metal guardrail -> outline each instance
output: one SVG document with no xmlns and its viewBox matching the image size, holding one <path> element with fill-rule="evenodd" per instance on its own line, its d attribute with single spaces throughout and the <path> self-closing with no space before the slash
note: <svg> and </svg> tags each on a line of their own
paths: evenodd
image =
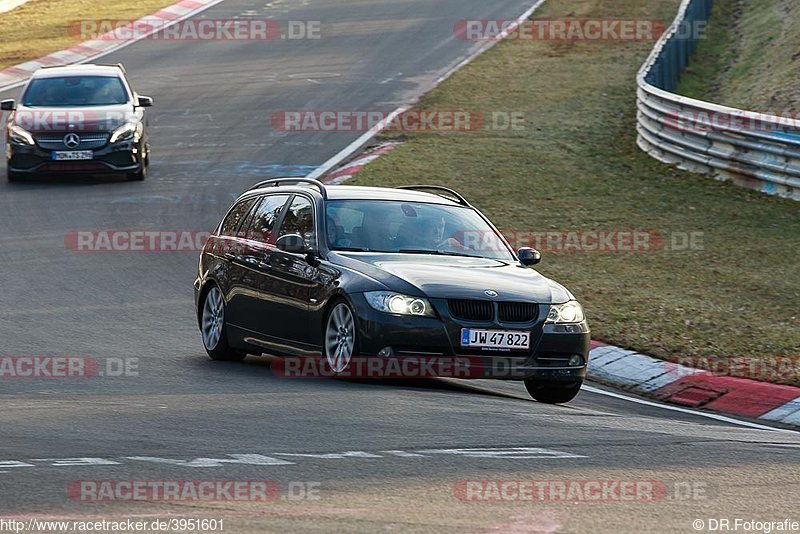
<svg viewBox="0 0 800 534">
<path fill-rule="evenodd" d="M 714 0 L 684 0 L 674 21 L 658 42 L 637 76 L 637 142 L 640 148 L 656 159 L 690 171 L 708 174 L 716 178 L 767 193 L 800 200 L 800 121 L 793 117 L 740 110 L 673 94 L 681 75 L 697 45 L 699 26 L 708 20 Z"/>
</svg>

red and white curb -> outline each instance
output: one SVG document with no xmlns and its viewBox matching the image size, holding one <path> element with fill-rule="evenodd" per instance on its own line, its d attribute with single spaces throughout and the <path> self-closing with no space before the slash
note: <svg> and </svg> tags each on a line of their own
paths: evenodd
<svg viewBox="0 0 800 534">
<path fill-rule="evenodd" d="M 736 416 L 761 419 L 800 426 L 800 388 L 735 377 L 715 376 L 704 371 L 661 360 L 593 340 L 588 369 L 590 379 L 621 389 L 677 405 L 708 410 Z M 320 178 L 326 184 L 339 184 L 351 178 L 370 162 L 394 149 L 400 143 L 386 143 L 366 151 L 359 157 Z"/>
<path fill-rule="evenodd" d="M 333 171 L 321 178 L 324 183 L 331 185 L 339 184 L 351 178 L 365 166 L 381 156 L 391 151 L 401 143 L 395 142 L 387 142 L 366 150 L 363 154 L 334 171 Z"/>
<path fill-rule="evenodd" d="M 693 408 L 700 408 L 737 416 L 761 419 L 800 426 L 800 388 L 729 376 L 718 376 L 708 372 L 661 360 L 610 345 L 593 342 L 589 364 L 589 376 L 593 380 L 670 403 Z"/>
<path fill-rule="evenodd" d="M 81 63 L 104 56 L 150 36 L 170 26 L 193 16 L 221 2 L 223 0 L 184 0 L 141 18 L 123 27 L 140 28 L 145 27 L 148 23 L 154 29 L 150 32 L 139 35 L 134 39 L 121 41 L 101 36 L 97 39 L 86 41 L 72 47 L 23 63 L 10 67 L 0 71 L 0 91 L 10 89 L 22 84 L 40 67 Z"/>
</svg>

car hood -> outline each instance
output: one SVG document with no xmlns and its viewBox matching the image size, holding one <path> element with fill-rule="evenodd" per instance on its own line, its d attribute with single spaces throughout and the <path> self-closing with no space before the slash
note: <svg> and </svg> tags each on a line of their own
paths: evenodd
<svg viewBox="0 0 800 534">
<path fill-rule="evenodd" d="M 571 293 L 559 284 L 543 276 L 533 269 L 514 263 L 482 258 L 401 254 L 337 253 L 339 257 L 345 259 L 344 263 L 380 282 L 390 290 L 399 291 L 409 291 L 408 284 L 426 296 L 434 298 L 481 299 L 491 298 L 501 301 L 534 301 L 540 303 L 560 303 L 574 298 Z M 497 292 L 497 297 L 489 297 L 485 291 Z"/>
<path fill-rule="evenodd" d="M 10 120 L 16 125 L 32 133 L 63 132 L 73 131 L 77 133 L 84 132 L 112 132 L 127 122 L 138 120 L 132 106 L 126 103 L 125 105 L 97 106 L 79 108 L 59 107 L 33 107 L 19 106 Z"/>
</svg>

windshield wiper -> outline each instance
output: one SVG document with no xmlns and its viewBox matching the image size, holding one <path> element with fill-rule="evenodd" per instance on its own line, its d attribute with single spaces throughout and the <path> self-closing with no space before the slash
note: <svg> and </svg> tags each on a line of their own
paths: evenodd
<svg viewBox="0 0 800 534">
<path fill-rule="evenodd" d="M 337 251 L 360 252 L 376 252 L 368 248 L 358 247 L 337 247 L 332 249 L 333 251 Z"/>
</svg>

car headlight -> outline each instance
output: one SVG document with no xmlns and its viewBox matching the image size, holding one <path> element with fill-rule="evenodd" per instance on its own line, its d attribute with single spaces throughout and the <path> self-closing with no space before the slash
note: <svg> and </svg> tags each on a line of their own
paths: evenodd
<svg viewBox="0 0 800 534">
<path fill-rule="evenodd" d="M 562 304 L 552 304 L 545 322 L 547 323 L 556 324 L 579 323 L 585 320 L 585 315 L 582 306 L 576 301 L 569 301 Z"/>
<path fill-rule="evenodd" d="M 434 317 L 435 313 L 431 305 L 425 298 L 413 297 L 391 292 L 377 291 L 379 292 L 367 292 L 364 294 L 371 307 L 379 311 L 396 314 L 418 316 Z"/>
<path fill-rule="evenodd" d="M 136 130 L 136 125 L 132 123 L 126 123 L 114 131 L 112 134 L 109 142 L 114 143 L 120 141 L 125 141 L 130 139 L 134 137 Z"/>
<path fill-rule="evenodd" d="M 8 129 L 9 140 L 21 144 L 34 145 L 34 140 L 32 136 L 29 132 L 18 126 L 12 125 Z"/>
</svg>

